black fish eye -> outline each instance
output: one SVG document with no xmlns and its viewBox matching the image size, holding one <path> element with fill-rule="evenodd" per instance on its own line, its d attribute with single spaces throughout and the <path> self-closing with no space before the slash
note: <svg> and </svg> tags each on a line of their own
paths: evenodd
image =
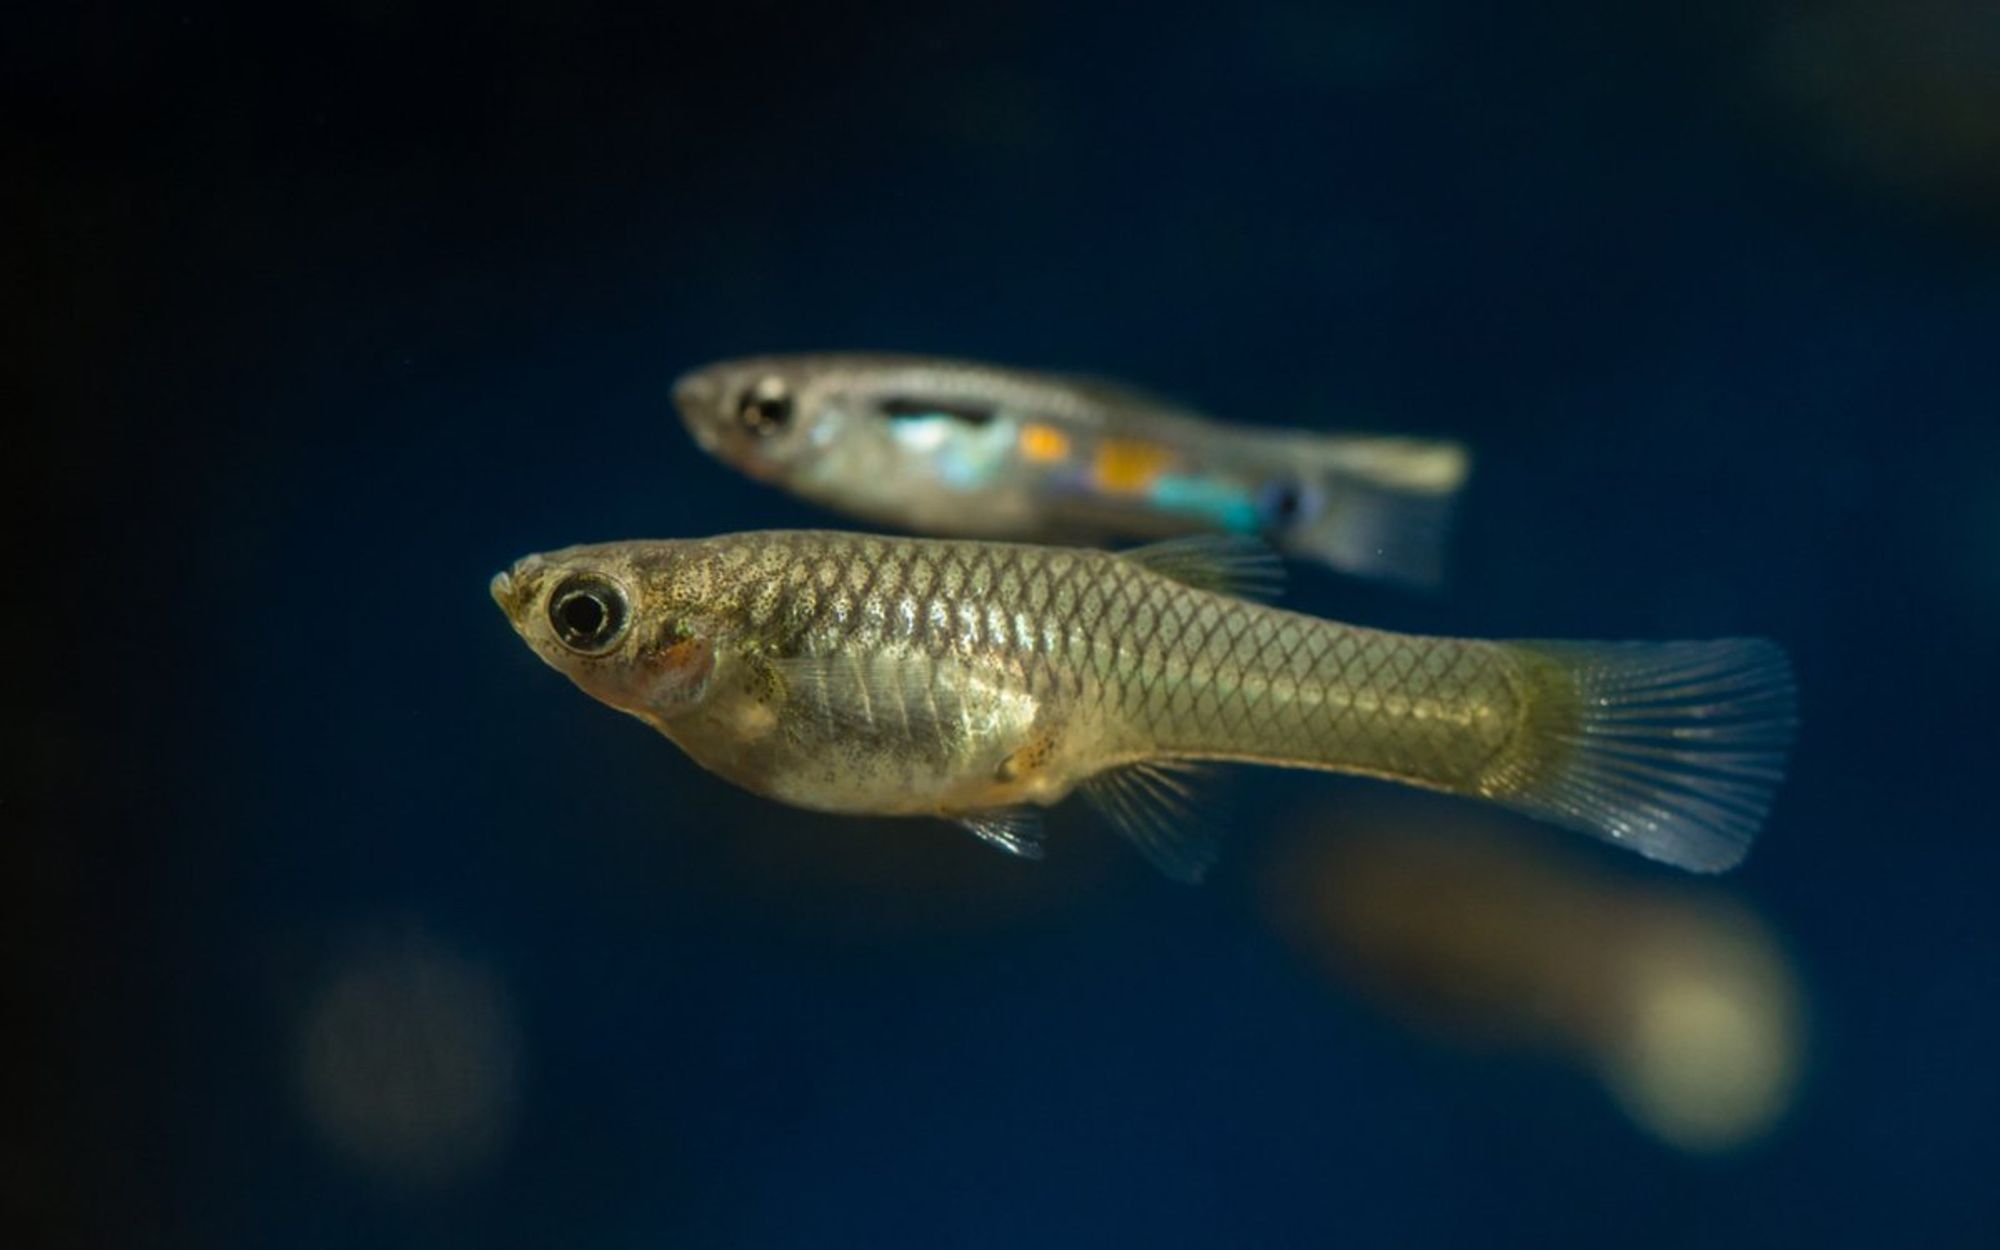
<svg viewBox="0 0 2000 1250">
<path fill-rule="evenodd" d="M 602 654 L 615 645 L 624 634 L 629 615 L 627 597 L 618 585 L 604 577 L 586 573 L 572 575 L 559 584 L 551 594 L 548 605 L 548 618 L 555 635 L 564 646 L 584 654 Z"/>
<path fill-rule="evenodd" d="M 1288 525 L 1299 519 L 1304 503 L 1301 490 L 1297 485 L 1285 482 L 1276 482 L 1267 485 L 1262 493 L 1261 502 L 1267 521 L 1276 525 Z"/>
<path fill-rule="evenodd" d="M 758 436 L 768 436 L 778 432 L 789 422 L 793 414 L 793 401 L 781 379 L 768 376 L 745 390 L 739 399 L 737 413 L 738 422 Z"/>
</svg>

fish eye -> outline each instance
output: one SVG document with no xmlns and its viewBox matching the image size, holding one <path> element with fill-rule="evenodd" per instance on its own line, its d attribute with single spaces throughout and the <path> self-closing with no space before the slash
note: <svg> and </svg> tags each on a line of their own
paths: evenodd
<svg viewBox="0 0 2000 1250">
<path fill-rule="evenodd" d="M 1267 485 L 1261 494 L 1260 504 L 1268 522 L 1279 526 L 1288 525 L 1298 520 L 1305 505 L 1302 491 L 1296 484 L 1287 482 L 1275 482 Z"/>
<path fill-rule="evenodd" d="M 611 649 L 623 637 L 629 616 L 628 603 L 624 592 L 617 584 L 599 575 L 585 573 L 569 576 L 554 589 L 548 603 L 548 619 L 557 638 L 564 646 L 583 654 L 601 654 Z"/>
<path fill-rule="evenodd" d="M 737 406 L 737 418 L 740 424 L 758 436 L 765 437 L 777 433 L 788 424 L 793 414 L 793 401 L 782 379 L 774 376 L 764 378 L 743 391 Z"/>
</svg>

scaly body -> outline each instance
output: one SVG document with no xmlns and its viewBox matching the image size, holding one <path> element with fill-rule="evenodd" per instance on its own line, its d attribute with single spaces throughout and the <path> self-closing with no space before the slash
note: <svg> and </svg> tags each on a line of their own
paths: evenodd
<svg viewBox="0 0 2000 1250">
<path fill-rule="evenodd" d="M 1591 672 L 1666 674 L 1679 690 L 1745 673 L 1742 692 L 1719 691 L 1727 715 L 1704 724 L 1743 728 L 1710 745 L 1730 748 L 1724 782 L 1776 774 L 1771 748 L 1789 724 L 1788 679 L 1767 643 L 1672 644 L 1643 650 L 1399 636 L 1305 616 L 1217 592 L 1255 564 L 1201 539 L 1125 553 L 816 532 L 772 532 L 678 542 L 606 544 L 529 558 L 496 581 L 495 593 L 536 649 L 593 694 L 653 724 L 704 766 L 751 790 L 798 806 L 839 812 L 946 815 L 1016 850 L 1026 849 L 1018 821 L 992 814 L 1056 802 L 1081 785 L 1128 814 L 1173 789 L 1157 766 L 1218 759 L 1351 772 L 1502 802 L 1636 843 L 1642 850 L 1711 867 L 1724 842 L 1738 855 L 1768 796 L 1699 794 L 1708 821 L 1691 843 L 1687 820 L 1661 821 L 1657 796 L 1635 796 L 1630 819 L 1562 810 L 1564 787 L 1593 723 Z M 624 599 L 626 623 L 604 656 L 584 656 L 563 644 L 565 582 Z M 1626 781 L 1662 763 L 1646 737 Z"/>
</svg>

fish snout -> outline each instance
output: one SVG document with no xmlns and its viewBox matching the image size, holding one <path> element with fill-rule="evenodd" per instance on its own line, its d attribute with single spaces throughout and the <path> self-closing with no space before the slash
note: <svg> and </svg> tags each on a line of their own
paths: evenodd
<svg viewBox="0 0 2000 1250">
<path fill-rule="evenodd" d="M 673 387 L 673 401 L 684 418 L 691 422 L 697 421 L 712 413 L 720 395 L 720 387 L 710 374 L 697 372 L 685 375 L 677 379 Z"/>
<path fill-rule="evenodd" d="M 510 619 L 518 624 L 522 611 L 533 595 L 543 561 L 539 556 L 530 555 L 518 561 L 508 569 L 496 573 L 489 581 L 489 591 L 495 602 Z"/>
</svg>

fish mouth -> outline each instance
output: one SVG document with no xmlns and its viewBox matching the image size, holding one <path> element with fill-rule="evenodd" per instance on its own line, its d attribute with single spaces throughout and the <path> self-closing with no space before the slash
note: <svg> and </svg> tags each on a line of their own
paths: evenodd
<svg viewBox="0 0 2000 1250">
<path fill-rule="evenodd" d="M 508 568 L 497 573 L 489 580 L 489 593 L 506 616 L 519 628 L 523 610 L 534 594 L 542 561 L 536 556 L 527 556 Z"/>
<path fill-rule="evenodd" d="M 714 405 L 718 395 L 718 387 L 714 379 L 704 374 L 696 373 L 682 376 L 675 381 L 672 392 L 673 402 L 685 419 L 692 422 Z"/>
</svg>

